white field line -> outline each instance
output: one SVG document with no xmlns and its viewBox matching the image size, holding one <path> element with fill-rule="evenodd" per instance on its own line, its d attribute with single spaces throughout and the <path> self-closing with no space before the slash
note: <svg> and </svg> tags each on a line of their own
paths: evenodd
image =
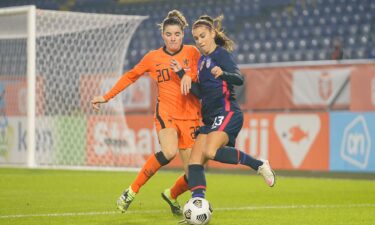
<svg viewBox="0 0 375 225">
<path fill-rule="evenodd" d="M 250 211 L 256 210 L 279 209 L 306 209 L 321 208 L 325 209 L 332 208 L 351 208 L 355 207 L 360 208 L 366 208 L 375 207 L 375 203 L 368 203 L 364 204 L 351 204 L 329 205 L 292 205 L 256 206 L 235 207 L 219 208 L 214 208 L 214 211 L 230 211 L 235 210 Z M 82 212 L 60 213 L 36 214 L 30 214 L 8 215 L 0 215 L 0 219 L 24 218 L 37 217 L 66 217 L 81 216 L 104 215 L 120 214 L 119 211 L 103 211 L 101 212 Z M 125 213 L 128 214 L 158 214 L 166 212 L 170 210 L 135 210 L 133 211 L 131 210 Z"/>
</svg>

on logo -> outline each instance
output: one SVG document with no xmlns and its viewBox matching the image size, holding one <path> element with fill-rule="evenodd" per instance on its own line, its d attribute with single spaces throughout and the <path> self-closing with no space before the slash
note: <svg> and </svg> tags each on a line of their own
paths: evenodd
<svg viewBox="0 0 375 225">
<path fill-rule="evenodd" d="M 368 161 L 371 149 L 371 141 L 369 132 L 364 116 L 360 115 L 351 122 L 347 126 L 344 131 L 344 135 L 341 146 L 340 154 L 342 159 L 346 161 L 352 165 L 362 169 L 366 168 L 368 164 Z"/>
</svg>

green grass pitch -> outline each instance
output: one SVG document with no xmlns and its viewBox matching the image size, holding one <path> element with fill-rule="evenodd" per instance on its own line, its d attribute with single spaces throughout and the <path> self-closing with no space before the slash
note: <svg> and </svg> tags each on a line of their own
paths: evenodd
<svg viewBox="0 0 375 225">
<path fill-rule="evenodd" d="M 0 168 L 0 225 L 38 225 L 49 224 L 105 225 L 176 225 L 180 219 L 172 216 L 166 204 L 162 201 L 160 194 L 163 189 L 171 185 L 180 173 L 171 171 L 161 171 L 153 177 L 137 196 L 126 214 L 120 214 L 115 207 L 115 202 L 123 189 L 127 187 L 137 174 L 129 172 L 46 170 L 35 170 Z M 215 211 L 209 225 L 342 225 L 375 225 L 375 180 L 361 180 L 293 177 L 279 176 L 275 188 L 268 188 L 261 178 L 251 171 L 250 175 L 242 174 L 227 174 L 207 173 L 208 184 L 207 197 Z M 186 193 L 180 197 L 180 203 L 186 202 L 191 194 Z"/>
</svg>

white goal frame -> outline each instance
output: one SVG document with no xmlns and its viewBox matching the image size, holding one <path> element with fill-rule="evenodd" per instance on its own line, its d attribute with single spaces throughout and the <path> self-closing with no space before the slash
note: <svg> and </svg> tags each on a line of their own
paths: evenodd
<svg viewBox="0 0 375 225">
<path fill-rule="evenodd" d="M 21 6 L 4 8 L 0 8 L 0 15 L 20 15 L 18 14 L 26 15 L 27 19 L 27 25 L 26 34 L 21 34 L 21 36 L 19 37 L 17 33 L 14 38 L 21 38 L 26 38 L 27 48 L 26 46 L 27 56 L 26 74 L 27 88 L 27 133 L 27 155 L 26 166 L 29 168 L 34 168 L 42 166 L 37 165 L 36 158 L 36 116 L 36 84 L 37 80 L 36 73 L 36 59 L 37 55 L 36 51 L 37 37 L 37 15 L 39 10 L 33 5 L 27 6 Z M 140 22 L 134 24 L 134 31 L 141 21 L 147 18 L 147 16 L 128 16 L 133 17 Z M 112 16 L 118 16 L 124 17 L 124 15 L 109 15 Z M 134 33 L 133 32 L 129 35 L 129 40 Z M 81 13 L 84 14 L 90 14 L 88 13 Z M 51 11 L 50 9 L 45 11 Z M 9 37 L 13 37 L 10 34 Z"/>
<path fill-rule="evenodd" d="M 28 134 L 27 139 L 28 152 L 27 157 L 27 167 L 32 168 L 36 167 L 35 162 L 35 123 L 36 109 L 35 104 L 36 98 L 35 94 L 36 90 L 35 88 L 36 84 L 36 66 L 35 62 L 36 58 L 36 7 L 32 5 L 30 6 L 11 7 L 0 9 L 0 14 L 6 15 L 7 14 L 27 14 L 27 86 L 27 93 L 28 97 L 27 106 L 27 115 L 28 119 L 27 126 L 27 130 Z"/>
</svg>

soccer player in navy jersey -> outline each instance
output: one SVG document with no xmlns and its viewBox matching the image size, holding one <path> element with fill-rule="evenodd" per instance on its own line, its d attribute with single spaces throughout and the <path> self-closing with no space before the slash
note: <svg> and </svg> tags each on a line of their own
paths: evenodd
<svg viewBox="0 0 375 225">
<path fill-rule="evenodd" d="M 206 183 L 203 165 L 209 160 L 230 164 L 240 164 L 245 165 L 253 169 L 262 175 L 268 186 L 273 187 L 275 183 L 275 175 L 270 166 L 268 160 L 258 160 L 245 153 L 234 148 L 236 138 L 243 125 L 243 114 L 236 100 L 233 85 L 242 85 L 244 80 L 230 52 L 233 50 L 233 41 L 226 36 L 221 27 L 223 16 L 214 19 L 206 15 L 200 17 L 194 24 L 192 30 L 193 36 L 197 46 L 203 55 L 199 58 L 198 69 L 198 81 L 197 88 L 190 90 L 195 94 L 200 96 L 202 108 L 201 110 L 204 124 L 197 132 L 197 137 L 190 156 L 188 172 L 188 183 L 193 197 L 205 197 Z M 183 71 L 178 75 L 182 77 Z"/>
</svg>

